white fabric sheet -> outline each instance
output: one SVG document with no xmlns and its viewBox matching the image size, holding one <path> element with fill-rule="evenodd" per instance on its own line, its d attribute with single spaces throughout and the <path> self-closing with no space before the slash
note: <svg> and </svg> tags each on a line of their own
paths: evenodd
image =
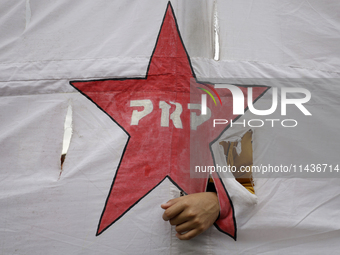
<svg viewBox="0 0 340 255">
<path fill-rule="evenodd" d="M 100 236 L 95 236 L 97 225 L 127 138 L 126 134 L 94 104 L 71 87 L 68 82 L 73 80 L 121 77 L 144 77 L 168 1 L 108 1 L 104 0 L 60 1 L 26 0 L 17 1 L 3 0 L 0 4 L 0 189 L 0 254 L 322 254 L 334 254 L 340 249 L 339 238 L 340 178 L 261 178 L 255 175 L 256 197 L 247 192 L 234 179 L 226 178 L 224 182 L 235 206 L 238 238 L 236 242 L 213 227 L 199 237 L 189 241 L 180 241 L 175 236 L 175 230 L 162 220 L 160 204 L 180 195 L 178 188 L 166 180 Z M 213 61 L 212 7 L 213 1 L 177 0 L 172 3 L 183 40 L 198 78 L 205 81 L 228 78 L 339 78 L 340 57 L 339 36 L 340 32 L 339 1 L 289 1 L 218 1 L 220 36 L 220 62 Z M 296 117 L 300 122 L 297 128 L 257 128 L 253 134 L 254 164 L 268 163 L 275 164 L 298 162 L 305 164 L 315 163 L 338 164 L 340 138 L 338 134 L 339 118 L 338 102 L 340 87 L 336 85 L 328 86 L 327 80 L 304 86 L 312 92 L 312 101 L 305 106 L 314 114 L 309 118 L 291 112 L 290 118 Z M 73 110 L 73 134 L 62 172 L 60 166 L 64 123 L 67 109 L 71 103 Z M 255 104 L 266 104 L 270 93 Z M 228 130 L 225 137 L 240 130 Z M 248 112 L 240 119 L 254 117 Z"/>
</svg>

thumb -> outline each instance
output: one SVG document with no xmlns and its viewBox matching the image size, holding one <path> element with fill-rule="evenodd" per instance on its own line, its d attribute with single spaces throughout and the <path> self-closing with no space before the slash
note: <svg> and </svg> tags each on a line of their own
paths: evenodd
<svg viewBox="0 0 340 255">
<path fill-rule="evenodd" d="M 161 203 L 161 208 L 166 210 L 167 209 L 173 205 L 177 202 L 177 199 L 172 199 L 167 202 L 162 204 Z"/>
</svg>

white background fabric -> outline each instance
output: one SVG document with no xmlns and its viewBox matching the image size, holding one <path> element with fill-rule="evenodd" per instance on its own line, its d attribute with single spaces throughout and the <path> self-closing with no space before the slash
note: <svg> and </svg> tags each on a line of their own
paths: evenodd
<svg viewBox="0 0 340 255">
<path fill-rule="evenodd" d="M 7 254 L 321 254 L 329 254 L 340 250 L 338 239 L 340 226 L 337 217 L 340 206 L 340 179 L 275 179 L 256 179 L 257 205 L 249 206 L 249 211 L 237 210 L 238 238 L 236 242 L 213 227 L 195 239 L 185 242 L 176 239 L 174 229 L 161 219 L 162 211 L 160 204 L 179 195 L 178 189 L 166 180 L 99 237 L 95 237 L 95 231 L 127 137 L 123 131 L 92 103 L 69 86 L 69 80 L 79 79 L 144 76 L 159 30 L 168 1 L 105 1 L 47 1 L 37 0 L 17 1 L 3 0 L 0 4 L 0 170 L 0 254 Z M 271 78 L 284 77 L 339 78 L 340 3 L 331 0 L 321 1 L 217 1 L 220 21 L 220 62 L 213 61 L 212 32 L 212 1 L 172 1 L 182 37 L 198 78 L 203 80 L 227 78 Z M 300 120 L 296 129 L 258 128 L 254 134 L 254 165 L 261 162 L 282 163 L 303 159 L 307 163 L 337 164 L 339 137 L 337 133 L 339 122 L 339 86 L 328 86 L 326 81 L 309 87 L 313 100 L 306 106 L 314 116 Z M 62 150 L 63 128 L 68 104 L 73 106 L 73 135 L 61 176 L 60 171 L 60 154 Z M 225 179 L 233 196 L 243 189 L 230 179 Z M 242 208 L 244 201 L 240 198 L 234 200 L 235 208 Z M 249 112 L 243 117 L 251 118 Z"/>
</svg>

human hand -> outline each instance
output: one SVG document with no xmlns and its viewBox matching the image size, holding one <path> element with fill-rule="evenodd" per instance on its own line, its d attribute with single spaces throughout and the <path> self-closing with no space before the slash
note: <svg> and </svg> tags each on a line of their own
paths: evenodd
<svg viewBox="0 0 340 255">
<path fill-rule="evenodd" d="M 166 203 L 161 205 L 161 208 L 165 210 L 162 217 L 165 221 L 169 221 L 171 225 L 175 225 L 177 233 L 176 236 L 181 240 L 189 240 L 207 230 L 218 218 L 220 209 L 217 194 L 213 192 L 202 192 L 188 195 L 170 200 Z"/>
</svg>

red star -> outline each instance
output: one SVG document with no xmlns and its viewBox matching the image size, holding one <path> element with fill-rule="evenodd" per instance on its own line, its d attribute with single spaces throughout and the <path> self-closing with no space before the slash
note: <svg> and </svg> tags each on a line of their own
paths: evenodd
<svg viewBox="0 0 340 255">
<path fill-rule="evenodd" d="M 169 2 L 157 41 L 148 68 L 146 78 L 132 78 L 89 81 L 71 81 L 72 85 L 91 100 L 125 130 L 129 137 L 120 163 L 107 198 L 97 230 L 97 236 L 108 228 L 166 178 L 173 182 L 176 186 L 187 194 L 205 191 L 208 177 L 202 178 L 190 178 L 190 114 L 192 110 L 187 109 L 190 102 L 190 79 L 196 78 L 189 59 L 181 39 L 171 5 Z M 217 174 L 214 178 L 222 210 L 220 217 L 215 225 L 218 229 L 236 239 L 236 226 L 232 204 L 226 190 Z M 223 106 L 215 113 L 222 114 L 224 119 L 236 118 L 232 114 L 231 95 L 229 91 L 218 90 L 223 100 Z M 225 127 L 212 128 L 212 122 L 206 122 L 201 125 L 202 130 L 207 130 L 207 139 L 212 142 L 222 131 Z M 208 143 L 202 150 L 204 155 L 208 155 L 208 160 L 213 164 Z M 256 99 L 266 88 L 257 87 L 253 94 Z M 177 112 L 177 116 L 172 116 L 172 112 Z M 208 104 L 211 109 L 216 106 Z M 139 115 L 145 112 L 145 116 Z M 214 113 L 210 119 L 214 119 Z M 246 93 L 245 88 L 241 88 Z"/>
</svg>

